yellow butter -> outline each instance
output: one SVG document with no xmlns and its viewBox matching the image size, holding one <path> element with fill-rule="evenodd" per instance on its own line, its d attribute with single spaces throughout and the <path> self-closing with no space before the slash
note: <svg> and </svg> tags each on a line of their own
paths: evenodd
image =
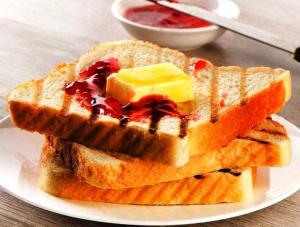
<svg viewBox="0 0 300 227">
<path fill-rule="evenodd" d="M 192 83 L 191 78 L 187 75 L 180 69 L 174 65 L 170 63 L 164 63 L 142 67 L 126 69 L 122 69 L 117 73 L 111 75 L 107 80 L 107 84 L 106 91 L 107 95 L 120 101 L 121 104 L 125 104 L 137 101 L 144 96 L 155 94 L 163 95 L 167 97 L 175 102 L 184 102 L 188 101 L 193 100 Z"/>
</svg>

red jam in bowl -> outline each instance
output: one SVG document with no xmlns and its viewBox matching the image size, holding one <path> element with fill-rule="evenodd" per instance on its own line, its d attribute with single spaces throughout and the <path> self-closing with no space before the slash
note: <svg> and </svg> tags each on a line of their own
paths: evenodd
<svg viewBox="0 0 300 227">
<path fill-rule="evenodd" d="M 211 23 L 194 17 L 177 11 L 172 9 L 157 5 L 146 5 L 146 6 L 130 8 L 124 12 L 124 17 L 131 21 L 141 24 L 155 27 L 180 29 L 183 28 L 193 28 L 206 27 L 212 25 Z"/>
</svg>

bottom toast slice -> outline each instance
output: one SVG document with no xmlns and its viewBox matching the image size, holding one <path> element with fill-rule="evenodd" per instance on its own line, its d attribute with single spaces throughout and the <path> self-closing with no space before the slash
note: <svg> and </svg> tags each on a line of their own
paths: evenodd
<svg viewBox="0 0 300 227">
<path fill-rule="evenodd" d="M 252 196 L 255 171 L 250 168 L 242 169 L 224 169 L 217 171 L 175 181 L 161 183 L 154 185 L 133 188 L 121 189 L 104 189 L 98 188 L 80 180 L 74 176 L 72 169 L 62 166 L 60 162 L 55 162 L 55 152 L 50 153 L 44 149 L 42 153 L 42 160 L 48 160 L 40 163 L 40 175 L 39 179 L 40 187 L 47 193 L 60 197 L 69 199 L 124 204 L 155 205 L 198 204 L 211 204 L 233 202 L 237 202 L 245 200 Z"/>
<path fill-rule="evenodd" d="M 199 174 L 206 173 L 225 168 L 242 168 L 262 166 L 282 166 L 289 163 L 291 154 L 290 141 L 283 126 L 272 120 L 266 119 L 254 128 L 221 149 L 193 156 L 188 164 L 178 168 L 153 162 L 114 153 L 109 153 L 94 149 L 88 148 L 82 145 L 51 136 L 47 136 L 44 148 L 45 152 L 51 153 L 54 149 L 56 153 L 54 158 L 63 165 L 73 170 L 73 174 L 81 180 L 100 188 L 111 188 L 116 189 L 137 187 L 184 179 Z M 47 162 L 49 161 L 42 158 L 41 162 Z"/>
</svg>

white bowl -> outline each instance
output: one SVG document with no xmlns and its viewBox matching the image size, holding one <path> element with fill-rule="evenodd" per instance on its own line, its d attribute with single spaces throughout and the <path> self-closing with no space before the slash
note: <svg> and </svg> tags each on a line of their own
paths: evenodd
<svg viewBox="0 0 300 227">
<path fill-rule="evenodd" d="M 144 25 L 130 21 L 123 16 L 125 11 L 129 8 L 152 4 L 144 0 L 116 0 L 112 5 L 112 13 L 122 24 L 127 31 L 134 37 L 141 40 L 144 40 L 164 46 L 181 50 L 187 50 L 196 49 L 219 38 L 225 31 L 225 30 L 215 25 L 205 27 L 184 29 L 160 28 Z M 223 16 L 234 19 L 238 18 L 240 11 L 238 6 L 230 0 L 195 0 L 191 1 L 196 5 Z"/>
</svg>

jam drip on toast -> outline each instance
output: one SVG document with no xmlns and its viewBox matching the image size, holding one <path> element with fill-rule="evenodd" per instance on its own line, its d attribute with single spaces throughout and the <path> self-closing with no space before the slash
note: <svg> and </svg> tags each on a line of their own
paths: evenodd
<svg viewBox="0 0 300 227">
<path fill-rule="evenodd" d="M 183 118 L 183 116 L 179 111 L 176 103 L 161 95 L 149 95 L 140 99 L 139 101 L 128 104 L 123 107 L 123 112 L 125 116 L 120 122 L 121 126 L 126 126 L 126 124 L 129 120 L 138 121 L 150 118 L 151 121 L 149 129 L 149 133 L 154 134 L 156 133 L 160 119 L 166 116 L 171 116 L 176 117 Z"/>
<path fill-rule="evenodd" d="M 241 174 L 241 172 L 236 172 L 230 169 L 226 168 L 218 170 L 218 172 L 228 173 L 234 176 L 240 176 Z"/>
<path fill-rule="evenodd" d="M 107 79 L 111 74 L 120 71 L 120 66 L 117 59 L 113 58 L 108 58 L 95 62 L 79 74 L 78 80 L 74 82 L 66 84 L 65 92 L 70 95 L 76 95 L 76 101 L 79 102 L 81 106 L 92 112 L 91 118 L 96 119 L 98 115 L 107 115 L 119 119 L 121 127 L 125 127 L 129 121 L 143 121 L 150 119 L 149 133 L 155 134 L 158 128 L 159 121 L 166 116 L 170 116 L 177 117 L 181 119 L 179 137 L 186 137 L 187 125 L 189 118 L 187 115 L 181 114 L 176 103 L 164 96 L 160 95 L 150 95 L 143 97 L 138 101 L 129 103 L 123 106 L 115 99 L 106 96 L 105 89 L 106 91 L 106 83 Z"/>
<path fill-rule="evenodd" d="M 106 83 L 107 77 L 113 73 L 119 71 L 120 67 L 117 59 L 113 58 L 109 58 L 107 59 L 98 61 L 92 64 L 79 74 L 78 80 L 72 83 L 66 85 L 65 90 L 67 94 L 72 95 L 76 95 L 76 99 L 80 104 L 83 107 L 91 111 L 93 116 L 99 114 L 108 115 L 117 118 L 119 118 L 121 114 L 121 107 L 118 101 L 111 98 L 105 97 Z"/>
</svg>

